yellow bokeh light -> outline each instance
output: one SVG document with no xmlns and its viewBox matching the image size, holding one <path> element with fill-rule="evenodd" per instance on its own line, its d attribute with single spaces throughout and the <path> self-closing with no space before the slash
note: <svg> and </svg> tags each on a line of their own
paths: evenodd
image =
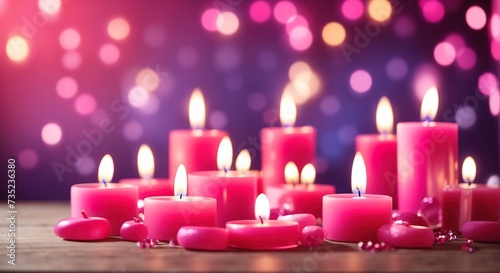
<svg viewBox="0 0 500 273">
<path fill-rule="evenodd" d="M 160 83 L 160 78 L 158 74 L 152 69 L 148 67 L 141 70 L 140 70 L 136 76 L 135 82 L 137 86 L 141 86 L 148 91 L 151 92 L 157 89 Z"/>
<path fill-rule="evenodd" d="M 234 13 L 230 12 L 223 12 L 218 15 L 216 22 L 216 25 L 219 32 L 224 35 L 231 35 L 235 33 L 239 27 L 239 20 L 237 16 Z"/>
<path fill-rule="evenodd" d="M 109 23 L 107 27 L 107 30 L 108 34 L 112 39 L 117 40 L 122 40 L 126 38 L 129 35 L 130 29 L 129 23 L 123 18 L 113 18 Z"/>
<path fill-rule="evenodd" d="M 29 47 L 28 43 L 26 39 L 20 36 L 13 36 L 8 39 L 8 40 L 6 44 L 6 53 L 9 59 L 15 62 L 20 62 L 24 61 L 27 57 L 29 53 Z"/>
<path fill-rule="evenodd" d="M 292 80 L 296 78 L 299 73 L 306 71 L 311 71 L 310 65 L 302 61 L 297 61 L 290 66 L 289 71 L 289 79 Z"/>
<path fill-rule="evenodd" d="M 55 15 L 59 12 L 62 4 L 60 0 L 39 0 L 38 2 L 38 6 L 41 11 L 50 16 L 54 16 Z"/>
<path fill-rule="evenodd" d="M 346 37 L 346 33 L 345 28 L 339 23 L 335 22 L 331 22 L 326 25 L 325 26 L 322 31 L 322 37 L 325 43 L 331 46 L 337 46 L 343 43 Z"/>
<path fill-rule="evenodd" d="M 388 20 L 391 17 L 392 13 L 392 7 L 390 2 L 386 0 L 372 0 L 368 5 L 368 12 L 371 18 L 376 21 L 381 22 Z"/>
</svg>

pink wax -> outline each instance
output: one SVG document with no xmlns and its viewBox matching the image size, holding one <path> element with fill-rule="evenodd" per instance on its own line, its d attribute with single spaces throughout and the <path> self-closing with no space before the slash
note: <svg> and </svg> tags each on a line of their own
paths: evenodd
<svg viewBox="0 0 500 273">
<path fill-rule="evenodd" d="M 442 199 L 441 194 L 443 186 L 448 185 L 454 185 L 458 183 L 458 127 L 456 123 L 434 122 L 402 122 L 397 124 L 398 188 L 398 209 L 402 211 L 417 212 L 424 197 L 431 196 L 437 198 L 440 202 Z"/>
<path fill-rule="evenodd" d="M 427 248 L 432 246 L 435 240 L 434 234 L 433 230 L 428 227 L 398 224 L 388 224 L 380 227 L 378 231 L 378 242 L 384 242 L 395 247 L 406 248 Z"/>
<path fill-rule="evenodd" d="M 485 242 L 500 243 L 500 222 L 496 221 L 471 221 L 464 224 L 461 228 L 463 236 L 474 241 Z"/>
<path fill-rule="evenodd" d="M 301 230 L 300 241 L 303 246 L 312 248 L 321 245 L 321 244 L 324 240 L 325 236 L 325 232 L 324 231 L 321 227 L 314 225 L 310 225 L 305 227 Z"/>
<path fill-rule="evenodd" d="M 141 218 L 135 218 L 135 220 L 130 220 L 125 222 L 121 227 L 120 232 L 120 236 L 125 240 L 138 242 L 142 240 L 147 238 L 148 234 L 148 229 L 146 225 L 139 219 Z"/>
<path fill-rule="evenodd" d="M 169 173 L 170 177 L 174 176 L 179 165 L 184 163 L 188 174 L 191 172 L 200 171 L 217 170 L 217 153 L 218 147 L 223 137 L 228 135 L 226 131 L 216 130 L 172 130 L 169 134 Z"/>
<path fill-rule="evenodd" d="M 68 240 L 83 241 L 87 241 L 100 240 L 105 238 L 109 236 L 111 227 L 110 223 L 107 219 L 100 217 L 89 217 L 85 211 L 81 211 L 81 217 L 76 217 L 66 218 L 61 220 L 55 225 L 54 229 L 54 233 L 59 237 Z"/>
<path fill-rule="evenodd" d="M 228 243 L 231 247 L 248 249 L 263 250 L 275 250 L 292 248 L 297 246 L 299 239 L 299 232 L 298 223 L 292 221 L 274 220 L 265 220 L 262 222 L 259 220 L 238 220 L 227 222 L 226 227 L 228 231 Z"/>
<path fill-rule="evenodd" d="M 353 194 L 331 194 L 323 196 L 323 228 L 326 235 L 326 239 L 338 241 L 350 242 L 371 241 L 376 241 L 379 227 L 385 224 L 390 224 L 392 221 L 391 215 L 392 211 L 392 197 L 384 195 L 365 194 L 360 197 Z"/>
<path fill-rule="evenodd" d="M 271 185 L 266 188 L 266 195 L 267 195 L 272 208 L 282 208 L 286 203 L 292 213 L 309 213 L 313 215 L 317 218 L 322 218 L 322 200 L 324 195 L 336 193 L 335 187 L 331 185 L 317 184 L 284 184 L 282 185 Z"/>
<path fill-rule="evenodd" d="M 106 185 L 99 183 L 85 183 L 83 184 L 76 184 L 71 187 L 71 216 L 76 217 L 80 216 L 82 210 L 85 210 L 89 216 L 106 218 L 110 222 L 111 226 L 110 235 L 120 235 L 120 229 L 122 224 L 126 221 L 132 219 L 137 216 L 138 212 L 137 204 L 138 202 L 138 188 L 134 185 L 110 183 Z"/>
<path fill-rule="evenodd" d="M 263 181 L 264 188 L 270 185 L 285 184 L 284 169 L 286 164 L 291 161 L 295 163 L 300 170 L 307 164 L 315 161 L 316 155 L 316 130 L 310 126 L 302 127 L 274 128 L 263 128 L 261 131 L 261 146 Z"/>
<path fill-rule="evenodd" d="M 188 174 L 188 185 L 187 187 L 189 196 L 198 196 L 211 197 L 217 199 L 217 227 L 224 227 L 228 221 L 235 220 L 251 219 L 255 217 L 254 212 L 256 195 L 256 178 L 254 174 L 243 171 L 206 171 L 202 172 L 195 172 Z"/>
<path fill-rule="evenodd" d="M 174 191 L 173 190 L 173 182 L 169 179 L 152 179 L 148 180 L 139 178 L 129 178 L 125 179 L 121 179 L 118 183 L 128 184 L 132 185 L 136 185 L 138 188 L 138 196 L 139 200 L 143 200 L 147 197 L 154 196 L 172 196 Z"/>
<path fill-rule="evenodd" d="M 490 186 L 482 184 L 473 184 L 469 185 L 465 183 L 458 184 L 460 185 L 446 186 L 443 188 L 442 215 L 442 227 L 446 230 L 460 231 L 460 229 L 466 222 L 473 221 L 500 221 L 500 187 L 496 186 Z"/>
<path fill-rule="evenodd" d="M 189 226 L 185 226 L 180 228 L 177 234 L 177 240 L 179 244 L 183 247 L 187 249 L 200 250 L 223 250 L 227 249 L 228 243 L 228 233 L 227 229 L 223 228 L 211 227 Z"/>
<path fill-rule="evenodd" d="M 293 214 L 281 216 L 278 217 L 277 220 L 281 220 L 292 221 L 297 222 L 299 226 L 299 231 L 302 231 L 303 228 L 307 226 L 311 226 L 316 225 L 317 221 L 315 216 L 311 214 L 307 213 L 301 213 L 299 214 Z"/>
<path fill-rule="evenodd" d="M 365 192 L 368 194 L 379 194 L 388 195 L 393 198 L 393 208 L 397 208 L 398 199 L 397 198 L 397 147 L 396 136 L 392 134 L 368 134 L 356 136 L 356 150 L 361 153 L 365 161 L 367 176 L 366 188 Z"/>
<path fill-rule="evenodd" d="M 208 197 L 186 196 L 179 198 L 179 196 L 158 196 L 154 197 L 146 197 L 144 207 L 144 222 L 148 228 L 148 237 L 164 241 L 172 241 L 176 242 L 177 234 L 178 230 L 184 226 L 203 226 L 214 227 L 216 224 L 216 200 Z"/>
</svg>

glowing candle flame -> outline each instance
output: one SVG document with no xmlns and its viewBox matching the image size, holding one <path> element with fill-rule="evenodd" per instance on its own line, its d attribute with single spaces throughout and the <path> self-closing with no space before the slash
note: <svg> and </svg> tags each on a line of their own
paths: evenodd
<svg viewBox="0 0 500 273">
<path fill-rule="evenodd" d="M 301 172 L 300 179 L 300 183 L 303 184 L 313 184 L 315 180 L 316 176 L 316 171 L 314 166 L 310 162 L 303 167 L 303 168 Z"/>
<path fill-rule="evenodd" d="M 257 196 L 255 204 L 255 218 L 262 221 L 263 223 L 263 220 L 267 220 L 269 219 L 270 211 L 270 204 L 268 199 L 266 195 L 262 193 Z"/>
<path fill-rule="evenodd" d="M 190 125 L 193 130 L 198 129 L 203 129 L 205 125 L 205 119 L 206 113 L 204 97 L 199 88 L 195 88 L 193 92 L 190 99 L 189 108 L 189 117 Z"/>
<path fill-rule="evenodd" d="M 296 118 L 297 110 L 295 102 L 293 97 L 291 93 L 286 91 L 284 91 L 282 96 L 280 104 L 280 120 L 283 127 L 290 127 L 294 126 Z"/>
<path fill-rule="evenodd" d="M 243 149 L 239 154 L 236 159 L 235 164 L 236 170 L 241 171 L 247 171 L 250 169 L 251 163 L 251 157 L 249 152 L 247 149 Z"/>
<path fill-rule="evenodd" d="M 176 172 L 176 174 L 174 182 L 174 196 L 180 196 L 180 198 L 187 195 L 187 172 L 185 167 L 182 163 L 178 168 Z"/>
<path fill-rule="evenodd" d="M 154 173 L 155 167 L 154 158 L 151 150 L 149 146 L 145 144 L 142 144 L 139 149 L 137 158 L 137 162 L 139 174 L 141 178 L 148 180 L 152 178 Z"/>
<path fill-rule="evenodd" d="M 285 166 L 284 171 L 284 175 L 286 183 L 293 184 L 297 184 L 299 181 L 299 172 L 297 167 L 295 163 L 290 161 Z"/>
<path fill-rule="evenodd" d="M 351 177 L 351 184 L 352 192 L 358 194 L 358 188 L 360 193 L 365 193 L 366 187 L 366 182 L 367 178 L 366 169 L 365 163 L 363 157 L 360 152 L 357 152 L 354 158 L 353 163 Z"/>
<path fill-rule="evenodd" d="M 392 133 L 394 120 L 393 115 L 392 107 L 390 102 L 388 98 L 384 96 L 379 100 L 379 102 L 377 107 L 376 116 L 376 123 L 377 129 L 380 134 L 387 134 Z"/>
<path fill-rule="evenodd" d="M 468 183 L 472 183 L 475 179 L 476 175 L 476 165 L 474 159 L 470 156 L 469 156 L 465 158 L 465 159 L 462 166 L 462 177 L 464 181 Z"/>
<path fill-rule="evenodd" d="M 427 91 L 423 98 L 421 106 L 421 120 L 426 121 L 433 121 L 436 116 L 438 108 L 439 102 L 439 98 L 437 88 L 434 86 Z"/>
<path fill-rule="evenodd" d="M 225 136 L 221 141 L 218 148 L 217 157 L 217 165 L 218 169 L 227 172 L 231 167 L 233 155 L 233 150 L 231 141 L 229 137 Z"/>
<path fill-rule="evenodd" d="M 111 182 L 112 179 L 114 174 L 114 165 L 112 157 L 108 154 L 106 154 L 101 160 L 101 161 L 98 168 L 98 181 L 103 183 L 105 184 Z"/>
</svg>

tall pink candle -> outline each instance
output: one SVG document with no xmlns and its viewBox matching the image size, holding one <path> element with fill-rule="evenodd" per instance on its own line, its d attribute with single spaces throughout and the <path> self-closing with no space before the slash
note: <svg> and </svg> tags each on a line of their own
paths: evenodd
<svg viewBox="0 0 500 273">
<path fill-rule="evenodd" d="M 263 128 L 260 133 L 261 137 L 261 149 L 263 180 L 264 188 L 268 185 L 284 184 L 285 180 L 283 170 L 287 162 L 293 162 L 301 169 L 308 163 L 315 161 L 316 153 L 316 131 L 312 126 L 297 127 L 293 127 L 295 122 L 296 114 L 296 107 L 292 96 L 288 92 L 284 92 L 282 98 L 280 108 L 280 117 L 283 128 Z"/>
<path fill-rule="evenodd" d="M 421 115 L 424 122 L 402 122 L 397 124 L 398 181 L 398 209 L 402 211 L 417 212 L 424 197 L 431 196 L 442 201 L 442 188 L 446 185 L 454 185 L 458 183 L 457 171 L 458 165 L 458 127 L 456 123 L 431 121 L 435 116 L 437 111 L 438 99 L 437 89 L 433 86 L 426 94 L 423 100 Z"/>
</svg>

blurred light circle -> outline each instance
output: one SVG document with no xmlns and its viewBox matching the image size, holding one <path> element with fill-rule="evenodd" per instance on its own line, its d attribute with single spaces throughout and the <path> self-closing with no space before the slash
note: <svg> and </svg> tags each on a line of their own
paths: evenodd
<svg viewBox="0 0 500 273">
<path fill-rule="evenodd" d="M 443 66 L 447 66 L 451 64 L 455 60 L 456 54 L 455 49 L 450 43 L 446 42 L 442 42 L 438 44 L 437 44 L 434 50 L 434 58 L 437 63 Z"/>
<path fill-rule="evenodd" d="M 130 105 L 137 108 L 141 108 L 147 104 L 149 99 L 149 95 L 148 91 L 141 86 L 133 86 L 128 93 L 128 101 Z"/>
<path fill-rule="evenodd" d="M 486 24 L 487 18 L 485 11 L 480 7 L 478 6 L 472 6 L 470 7 L 469 7 L 466 13 L 466 21 L 469 27 L 475 30 L 479 30 L 483 28 Z"/>
<path fill-rule="evenodd" d="M 117 62 L 120 56 L 120 52 L 118 47 L 116 45 L 109 43 L 107 43 L 100 48 L 99 53 L 99 57 L 101 61 L 105 64 L 109 65 L 113 64 Z"/>
<path fill-rule="evenodd" d="M 325 43 L 331 46 L 335 46 L 339 45 L 343 43 L 346 37 L 346 33 L 345 28 L 339 23 L 335 22 L 331 22 L 327 24 L 323 27 L 322 33 L 322 37 Z"/>
<path fill-rule="evenodd" d="M 41 11 L 46 14 L 52 16 L 56 15 L 60 10 L 61 6 L 61 1 L 59 0 L 38 0 L 38 7 L 40 10 Z"/>
<path fill-rule="evenodd" d="M 478 83 L 478 87 L 481 93 L 487 96 L 489 96 L 493 90 L 499 87 L 499 82 L 497 78 L 493 73 L 489 72 L 484 72 L 479 78 Z"/>
<path fill-rule="evenodd" d="M 251 4 L 249 12 L 250 13 L 250 17 L 256 22 L 261 23 L 266 21 L 270 18 L 271 14 L 271 8 L 268 2 L 264 1 L 256 1 Z"/>
<path fill-rule="evenodd" d="M 489 97 L 489 103 L 490 113 L 494 116 L 498 116 L 500 112 L 500 93 L 498 88 L 494 88 L 491 93 Z"/>
<path fill-rule="evenodd" d="M 459 127 L 463 129 L 467 129 L 472 127 L 475 123 L 477 118 L 475 112 L 473 108 L 469 106 L 463 106 L 459 108 L 458 108 L 455 114 L 455 119 Z"/>
<path fill-rule="evenodd" d="M 254 92 L 250 94 L 247 99 L 247 104 L 250 109 L 257 112 L 263 110 L 266 104 L 266 96 L 265 96 L 261 93 L 258 92 Z"/>
<path fill-rule="evenodd" d="M 371 18 L 376 21 L 381 22 L 388 20 L 391 17 L 392 13 L 392 7 L 390 2 L 386 0 L 371 0 L 368 4 L 368 12 Z"/>
<path fill-rule="evenodd" d="M 289 41 L 292 48 L 298 51 L 302 51 L 307 49 L 311 46 L 313 38 L 311 31 L 308 28 L 300 26 L 295 28 L 290 32 L 289 39 Z"/>
<path fill-rule="evenodd" d="M 76 98 L 75 103 L 75 109 L 79 114 L 84 115 L 88 115 L 92 114 L 95 110 L 97 104 L 95 99 L 92 95 L 88 94 L 81 94 Z"/>
<path fill-rule="evenodd" d="M 388 61 L 388 62 L 386 66 L 386 72 L 389 78 L 393 80 L 402 80 L 407 74 L 408 70 L 408 66 L 406 62 L 403 59 L 399 58 L 393 58 Z"/>
<path fill-rule="evenodd" d="M 27 148 L 22 150 L 18 153 L 17 160 L 20 166 L 25 169 L 32 169 L 38 164 L 38 160 L 39 158 L 37 153 L 32 149 Z"/>
<path fill-rule="evenodd" d="M 492 38 L 497 41 L 500 41 L 500 15 L 496 13 L 492 15 L 490 23 L 490 30 Z"/>
<path fill-rule="evenodd" d="M 191 46 L 183 46 L 179 51 L 177 57 L 177 59 L 180 65 L 186 68 L 188 68 L 192 67 L 196 65 L 198 61 L 198 54 L 195 48 Z"/>
<path fill-rule="evenodd" d="M 59 143 L 62 137 L 62 131 L 59 125 L 55 123 L 49 123 L 44 126 L 43 127 L 41 133 L 42 140 L 48 145 L 54 145 Z"/>
<path fill-rule="evenodd" d="M 273 11 L 273 15 L 276 20 L 277 21 L 282 24 L 286 24 L 290 18 L 296 15 L 297 15 L 297 11 L 296 7 L 292 2 L 288 1 L 279 1 L 275 6 Z"/>
<path fill-rule="evenodd" d="M 423 97 L 430 87 L 439 85 L 438 78 L 441 72 L 433 66 L 428 64 L 425 64 L 416 69 L 413 85 L 415 94 L 418 99 L 422 101 Z"/>
<path fill-rule="evenodd" d="M 76 94 L 78 89 L 78 85 L 76 81 L 72 77 L 66 76 L 59 79 L 56 84 L 56 91 L 58 95 L 62 98 L 67 99 L 71 98 Z"/>
<path fill-rule="evenodd" d="M 96 165 L 96 163 L 94 159 L 89 156 L 84 156 L 78 158 L 75 165 L 77 172 L 82 175 L 89 175 L 93 173 L 95 173 Z"/>
<path fill-rule="evenodd" d="M 123 133 L 125 138 L 130 141 L 134 141 L 138 140 L 142 137 L 143 133 L 143 128 L 141 124 L 139 122 L 135 121 L 130 121 L 126 122 L 123 128 Z"/>
<path fill-rule="evenodd" d="M 400 14 L 394 18 L 394 23 L 391 24 L 396 35 L 402 38 L 408 38 L 414 35 L 414 34 L 416 30 L 416 24 L 414 20 L 411 16 L 403 14 Z"/>
<path fill-rule="evenodd" d="M 66 50 L 72 50 L 76 49 L 80 45 L 81 39 L 79 32 L 74 29 L 70 28 L 61 32 L 60 36 L 59 37 L 59 42 L 62 48 Z"/>
<path fill-rule="evenodd" d="M 424 19 L 429 22 L 432 23 L 437 23 L 441 21 L 444 17 L 445 13 L 445 9 L 443 5 L 440 1 L 434 0 L 428 0 L 423 3 L 423 5 L 421 2 L 421 7 Z"/>
<path fill-rule="evenodd" d="M 213 111 L 210 115 L 208 120 L 211 128 L 218 129 L 224 129 L 227 125 L 228 120 L 227 116 L 224 112 L 220 111 Z"/>
<path fill-rule="evenodd" d="M 309 26 L 309 24 L 306 18 L 302 16 L 297 14 L 289 19 L 286 24 L 286 28 L 287 34 L 291 34 L 289 33 L 295 28 L 300 26 L 308 28 Z"/>
<path fill-rule="evenodd" d="M 239 26 L 239 19 L 234 13 L 227 11 L 224 12 L 220 13 L 219 14 L 216 21 L 217 28 L 220 33 L 224 35 L 231 35 L 235 33 L 238 30 Z"/>
<path fill-rule="evenodd" d="M 322 113 L 326 116 L 333 116 L 339 112 L 341 107 L 341 103 L 339 99 L 336 96 L 332 95 L 328 95 L 323 98 L 320 104 L 320 109 Z"/>
<path fill-rule="evenodd" d="M 301 73 L 305 71 L 311 71 L 311 68 L 309 64 L 305 62 L 301 61 L 295 61 L 289 68 L 288 75 L 290 80 L 292 81 Z"/>
<path fill-rule="evenodd" d="M 486 184 L 489 186 L 500 186 L 500 177 L 497 175 L 491 175 L 488 179 Z"/>
<path fill-rule="evenodd" d="M 8 57 L 11 61 L 16 62 L 21 62 L 25 60 L 28 56 L 30 48 L 26 39 L 20 36 L 11 36 L 7 41 L 5 50 Z"/>
<path fill-rule="evenodd" d="M 237 68 L 241 63 L 241 55 L 237 47 L 231 46 L 225 46 L 216 50 L 214 57 L 216 67 L 220 70 L 226 72 L 231 71 Z"/>
<path fill-rule="evenodd" d="M 344 0 L 344 1 L 341 8 L 342 9 L 342 13 L 347 19 L 354 20 L 359 19 L 362 15 L 364 10 L 364 6 L 362 1 L 360 0 Z"/>
<path fill-rule="evenodd" d="M 148 94 L 148 98 L 146 103 L 141 107 L 140 108 L 141 111 L 146 114 L 153 114 L 157 113 L 160 108 L 161 104 L 160 100 L 158 98 L 155 94 Z"/>
<path fill-rule="evenodd" d="M 202 15 L 201 20 L 202 26 L 208 31 L 217 31 L 218 29 L 217 24 L 217 20 L 220 13 L 219 10 L 218 10 L 214 8 L 210 8 L 210 9 L 205 10 Z"/>
<path fill-rule="evenodd" d="M 147 67 L 142 69 L 137 73 L 135 80 L 135 83 L 137 86 L 141 86 L 146 90 L 151 92 L 157 89 L 160 83 L 160 78 L 156 71 L 150 68 L 151 67 Z"/>
<path fill-rule="evenodd" d="M 129 23 L 124 18 L 120 17 L 112 19 L 108 24 L 107 29 L 108 34 L 112 39 L 117 40 L 121 40 L 125 39 L 129 35 L 130 29 Z"/>
<path fill-rule="evenodd" d="M 159 47 L 163 45 L 165 41 L 165 34 L 164 30 L 161 26 L 157 25 L 149 25 L 144 32 L 143 38 L 146 45 L 150 46 L 151 47 Z"/>
<path fill-rule="evenodd" d="M 368 91 L 371 88 L 372 84 L 372 78 L 370 74 L 366 71 L 364 70 L 357 70 L 351 74 L 350 81 L 350 85 L 353 90 L 358 93 L 364 93 Z"/>
<path fill-rule="evenodd" d="M 457 62 L 458 66 L 464 70 L 468 70 L 474 67 L 476 63 L 477 59 L 475 51 L 473 49 L 466 47 L 459 51 L 457 55 Z"/>
<path fill-rule="evenodd" d="M 455 49 L 455 52 L 459 52 L 465 48 L 465 41 L 461 34 L 455 33 L 449 35 L 445 38 L 445 42 L 447 42 L 451 44 Z"/>
</svg>

